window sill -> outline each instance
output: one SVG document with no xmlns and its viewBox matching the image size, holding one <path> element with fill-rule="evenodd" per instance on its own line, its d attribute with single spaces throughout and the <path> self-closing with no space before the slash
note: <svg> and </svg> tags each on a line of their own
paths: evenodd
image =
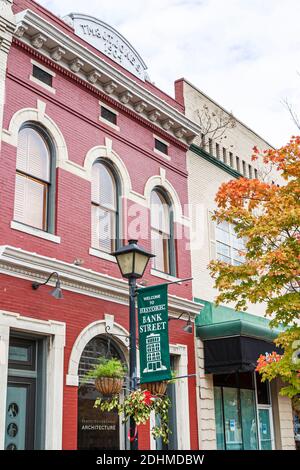
<svg viewBox="0 0 300 470">
<path fill-rule="evenodd" d="M 119 132 L 120 130 L 119 126 L 116 125 L 105 119 L 100 116 L 99 117 L 99 121 L 114 129 L 115 131 Z"/>
<path fill-rule="evenodd" d="M 31 75 L 30 76 L 30 81 L 31 81 L 36 84 L 40 86 L 49 92 L 56 94 L 56 89 L 48 85 L 35 77 Z"/>
<path fill-rule="evenodd" d="M 163 158 L 167 159 L 169 162 L 171 159 L 171 157 L 169 155 L 162 152 L 155 148 L 153 148 L 153 152 Z"/>
<path fill-rule="evenodd" d="M 110 254 L 94 248 L 90 248 L 89 250 L 89 254 L 98 258 L 103 259 L 114 263 L 118 263 L 117 262 L 114 256 L 110 255 Z"/>
<path fill-rule="evenodd" d="M 180 279 L 176 277 L 166 273 L 159 271 L 155 269 L 151 269 L 150 274 L 154 276 L 159 278 L 164 279 L 171 282 L 175 281 L 179 281 Z"/>
<path fill-rule="evenodd" d="M 33 227 L 31 227 L 16 221 L 12 221 L 10 227 L 14 230 L 16 230 L 34 236 L 50 241 L 57 244 L 60 244 L 61 240 L 61 238 L 60 237 Z"/>
</svg>

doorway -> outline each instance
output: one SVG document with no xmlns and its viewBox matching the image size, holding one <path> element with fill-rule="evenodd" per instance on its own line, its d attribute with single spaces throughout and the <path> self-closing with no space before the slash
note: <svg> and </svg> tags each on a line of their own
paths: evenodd
<svg viewBox="0 0 300 470">
<path fill-rule="evenodd" d="M 5 450 L 32 450 L 44 448 L 45 434 L 45 419 L 44 415 L 45 405 L 45 366 L 44 362 L 45 354 L 45 341 L 42 339 L 34 339 L 29 337 L 19 337 L 16 332 L 16 336 L 11 336 L 9 343 L 8 374 L 6 404 L 5 445 Z"/>
</svg>

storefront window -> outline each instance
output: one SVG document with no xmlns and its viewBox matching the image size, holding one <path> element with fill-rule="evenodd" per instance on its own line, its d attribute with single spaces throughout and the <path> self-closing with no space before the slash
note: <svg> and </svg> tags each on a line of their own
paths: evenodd
<svg viewBox="0 0 300 470">
<path fill-rule="evenodd" d="M 269 382 L 261 382 L 259 375 L 252 372 L 242 373 L 218 375 L 214 375 L 214 387 L 216 432 L 217 448 L 220 450 L 271 450 L 274 446 L 274 437 L 272 419 L 272 409 Z"/>
<path fill-rule="evenodd" d="M 225 440 L 224 431 L 223 410 L 222 391 L 221 387 L 214 387 L 214 395 L 215 407 L 216 429 L 217 449 L 220 450 L 225 450 Z"/>
<path fill-rule="evenodd" d="M 257 400 L 258 404 L 263 405 L 270 405 L 270 390 L 269 383 L 268 381 L 262 382 L 260 374 L 256 374 L 257 392 Z"/>
<path fill-rule="evenodd" d="M 270 414 L 271 410 L 267 409 L 263 408 L 265 409 L 258 409 L 259 419 L 260 441 L 262 450 L 272 450 L 272 441 L 271 426 L 270 422 L 271 420 Z"/>
<path fill-rule="evenodd" d="M 78 450 L 119 450 L 124 448 L 126 441 L 126 430 L 116 410 L 109 412 L 102 412 L 94 408 L 95 401 L 101 394 L 95 388 L 93 380 L 86 380 L 86 374 L 98 361 L 100 357 L 115 357 L 125 362 L 123 355 L 115 343 L 111 342 L 110 339 L 104 336 L 99 336 L 92 339 L 86 346 L 82 354 L 79 366 L 79 380 L 80 384 L 78 394 Z"/>
<path fill-rule="evenodd" d="M 83 450 L 120 450 L 120 421 L 118 413 L 116 411 L 108 412 L 100 412 L 99 409 L 95 409 L 94 406 L 95 400 L 99 397 L 100 393 L 95 389 L 94 385 L 89 385 L 85 384 L 80 387 L 78 401 L 78 449 Z"/>
<path fill-rule="evenodd" d="M 238 389 L 232 388 L 225 388 L 224 386 L 223 391 L 224 415 L 225 428 L 226 450 L 243 450 L 242 434 L 239 397 Z"/>
<path fill-rule="evenodd" d="M 258 450 L 258 435 L 254 385 L 253 374 L 249 373 L 242 374 L 237 374 L 219 375 L 214 377 L 215 416 L 216 420 L 216 428 L 217 450 Z"/>
<path fill-rule="evenodd" d="M 300 450 L 300 414 L 297 414 L 295 411 L 294 418 L 294 429 L 296 448 L 298 450 Z"/>
<path fill-rule="evenodd" d="M 243 436 L 244 450 L 258 450 L 258 445 L 257 422 L 256 415 L 255 396 L 255 392 L 252 390 L 241 389 L 240 392 L 241 405 L 242 415 L 242 422 Z"/>
</svg>

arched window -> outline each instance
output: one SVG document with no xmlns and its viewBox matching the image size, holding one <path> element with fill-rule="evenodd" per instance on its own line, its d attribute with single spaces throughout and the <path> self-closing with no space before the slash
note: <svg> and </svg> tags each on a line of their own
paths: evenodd
<svg viewBox="0 0 300 470">
<path fill-rule="evenodd" d="M 54 210 L 55 170 L 54 156 L 51 144 L 44 130 L 35 125 L 27 124 L 19 131 L 17 153 L 14 216 L 14 220 L 35 228 L 45 231 L 53 231 L 54 225 Z"/>
<path fill-rule="evenodd" d="M 157 270 L 169 274 L 176 275 L 175 251 L 173 229 L 173 214 L 171 205 L 164 193 L 159 188 L 155 188 L 151 194 L 151 229 L 152 253 L 156 256 L 153 259 L 153 267 Z"/>
<path fill-rule="evenodd" d="M 101 250 L 105 252 L 110 253 L 117 248 L 118 233 L 119 229 L 118 216 L 118 184 L 113 172 L 109 166 L 98 160 L 93 166 L 92 171 L 92 247 Z"/>
<path fill-rule="evenodd" d="M 91 339 L 84 349 L 80 360 L 79 369 L 79 382 L 80 386 L 78 390 L 78 450 L 125 450 L 128 440 L 127 436 L 128 430 L 123 423 L 116 410 L 106 412 L 102 412 L 94 407 L 95 400 L 100 397 L 103 398 L 95 388 L 94 381 L 86 376 L 89 371 L 98 363 L 101 358 L 118 358 L 122 363 L 126 364 L 125 357 L 118 344 L 105 335 L 101 335 Z M 124 395 L 123 390 L 121 394 L 121 400 Z"/>
</svg>

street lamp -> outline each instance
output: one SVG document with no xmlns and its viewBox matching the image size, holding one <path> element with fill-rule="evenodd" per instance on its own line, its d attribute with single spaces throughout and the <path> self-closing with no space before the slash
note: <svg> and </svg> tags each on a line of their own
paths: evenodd
<svg viewBox="0 0 300 470">
<path fill-rule="evenodd" d="M 129 329 L 130 335 L 129 358 L 130 391 L 136 390 L 137 384 L 137 371 L 136 348 L 136 314 L 135 307 L 136 285 L 136 280 L 142 277 L 144 273 L 150 258 L 154 257 L 155 255 L 149 253 L 145 250 L 137 245 L 137 240 L 129 240 L 128 245 L 124 246 L 111 254 L 116 258 L 121 273 L 124 278 L 128 279 L 129 287 Z M 136 435 L 131 442 L 131 450 L 138 450 L 138 436 Z M 135 427 L 135 424 L 132 418 L 130 420 L 130 435 L 132 439 Z"/>
</svg>

